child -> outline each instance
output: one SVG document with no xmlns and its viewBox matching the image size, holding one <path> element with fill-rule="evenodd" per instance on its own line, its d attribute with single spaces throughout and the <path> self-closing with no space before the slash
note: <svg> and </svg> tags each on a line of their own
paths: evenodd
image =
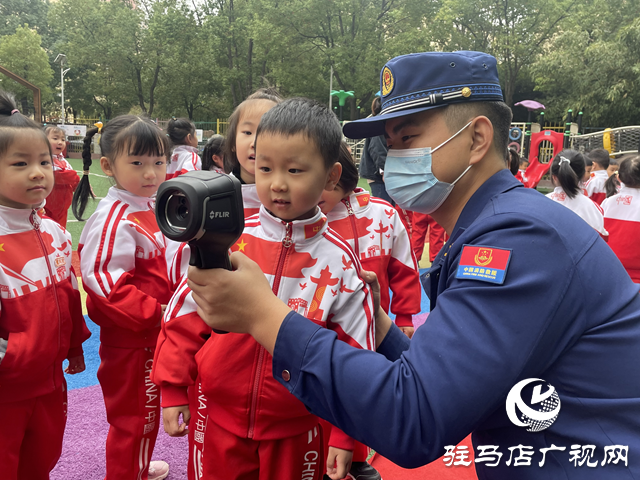
<svg viewBox="0 0 640 480">
<path fill-rule="evenodd" d="M 224 173 L 223 153 L 225 140 L 223 136 L 216 134 L 209 138 L 202 152 L 202 169 L 212 171 L 219 173 Z"/>
<path fill-rule="evenodd" d="M 587 196 L 599 205 L 601 204 L 606 197 L 606 192 L 604 185 L 608 177 L 607 171 L 609 164 L 609 154 L 605 149 L 599 148 L 591 151 L 588 156 L 592 163 L 592 167 L 590 177 L 586 182 L 584 186 Z"/>
<path fill-rule="evenodd" d="M 638 246 L 638 238 L 640 238 L 640 155 L 629 158 L 625 158 L 620 163 L 618 172 L 619 178 L 622 183 L 619 193 L 607 198 L 602 205 L 604 212 L 604 223 L 609 233 L 609 245 L 617 256 L 635 283 L 640 283 L 640 250 Z"/>
<path fill-rule="evenodd" d="M 518 180 L 526 186 L 527 186 L 528 182 L 528 179 L 526 175 L 526 169 L 527 169 L 529 165 L 529 161 L 525 158 L 523 157 L 519 157 L 519 167 L 518 171 L 515 176 Z"/>
<path fill-rule="evenodd" d="M 550 169 L 551 178 L 555 187 L 554 191 L 546 195 L 550 199 L 565 206 L 576 213 L 602 236 L 606 241 L 608 234 L 605 228 L 602 208 L 583 194 L 581 183 L 584 173 L 585 163 L 583 154 L 573 150 L 564 150 L 553 159 Z"/>
<path fill-rule="evenodd" d="M 275 107 L 265 114 L 258 129 L 255 154 L 255 179 L 260 200 L 264 203 L 258 214 L 247 219 L 244 234 L 232 249 L 242 251 L 260 263 L 275 292 L 293 308 L 318 323 L 337 332 L 339 338 L 361 348 L 373 348 L 373 329 L 369 291 L 358 275 L 360 264 L 347 243 L 327 226 L 325 218 L 317 207 L 323 189 L 333 190 L 340 176 L 340 166 L 336 162 L 342 137 L 338 122 L 332 113 L 314 102 L 302 99 L 291 99 Z M 351 442 L 334 429 L 332 447 L 347 447 L 343 450 L 332 448 L 326 457 L 323 452 L 322 430 L 317 419 L 279 385 L 271 374 L 271 356 L 246 334 L 212 335 L 196 356 L 204 393 L 208 399 L 209 418 L 205 434 L 204 479 L 322 478 L 322 465 L 327 457 L 331 479 L 343 478 L 348 472 Z M 195 305 L 185 280 L 167 308 L 167 325 L 186 316 L 196 317 Z M 159 349 L 168 348 L 180 353 L 168 340 Z M 339 458 L 337 472 L 334 465 Z"/>
<path fill-rule="evenodd" d="M 153 357 L 163 311 L 171 295 L 166 266 L 164 237 L 157 226 L 154 211 L 154 196 L 166 173 L 167 138 L 157 126 L 149 120 L 132 115 L 123 115 L 112 120 L 101 130 L 102 171 L 115 182 L 84 227 L 78 246 L 89 317 L 101 327 L 100 365 L 97 376 L 103 392 L 110 427 L 106 447 L 106 480 L 161 479 L 168 475 L 168 465 L 164 462 L 149 462 L 155 444 L 160 417 L 160 392 L 149 378 L 153 363 Z M 91 164 L 90 143 L 98 128 L 88 130 L 84 141 L 83 158 L 84 175 L 74 196 L 75 211 L 81 217 L 90 192 L 88 170 Z"/>
<path fill-rule="evenodd" d="M 410 339 L 414 330 L 411 316 L 420 312 L 421 295 L 418 268 L 412 252 L 411 240 L 397 210 L 384 200 L 371 196 L 366 190 L 357 187 L 358 171 L 344 141 L 341 146 L 339 161 L 342 167 L 341 179 L 333 191 L 323 191 L 319 206 L 327 218 L 330 227 L 344 238 L 358 256 L 364 270 L 372 271 L 376 273 L 380 286 L 381 306 L 388 314 L 390 303 L 392 311 L 396 316 L 396 324 Z M 354 478 L 381 478 L 376 470 L 367 463 L 368 448 L 356 441 L 350 475 Z M 393 293 L 393 298 L 390 302 L 389 288 Z M 417 215 L 414 211 L 414 222 Z"/>
<path fill-rule="evenodd" d="M 167 167 L 166 180 L 170 179 L 191 171 L 202 169 L 201 160 L 197 153 L 198 139 L 196 135 L 195 126 L 191 121 L 185 118 L 177 119 L 173 116 L 167 126 L 167 135 L 174 147 L 169 165 Z"/>
<path fill-rule="evenodd" d="M 417 264 L 412 252 L 411 240 L 397 211 L 387 202 L 371 195 L 364 189 L 357 187 L 358 171 L 344 142 L 341 147 L 339 161 L 342 167 L 341 179 L 332 192 L 324 191 L 319 206 L 327 218 L 330 227 L 344 238 L 358 255 L 363 268 L 376 273 L 380 284 L 382 308 L 388 313 L 391 303 L 391 310 L 396 316 L 396 323 L 410 338 L 413 331 L 412 315 L 420 312 L 421 294 Z M 389 288 L 393 293 L 393 300 L 390 299 Z"/>
<path fill-rule="evenodd" d="M 188 430 L 189 446 L 188 480 L 201 479 L 204 435 L 207 423 L 206 398 L 202 391 L 195 359 L 195 355 L 211 335 L 211 331 L 193 311 L 191 315 L 166 315 L 162 327 L 152 377 L 153 382 L 161 387 L 162 394 L 163 419 L 165 431 L 172 436 L 181 436 L 187 433 L 184 425 L 179 424 L 180 414 L 187 424 L 192 414 L 197 418 Z M 241 180 L 245 219 L 258 212 L 260 205 L 253 177 L 255 170 L 255 157 L 254 140 L 257 127 L 263 114 L 281 101 L 281 97 L 273 89 L 259 89 L 238 106 L 229 119 L 228 140 L 225 144 L 228 171 Z M 188 268 L 190 252 L 188 244 L 168 241 L 168 247 L 169 278 L 173 289 L 177 291 Z M 214 136 L 214 146 L 206 145 L 203 163 L 216 155 L 211 152 L 219 142 Z M 169 252 L 174 245 L 179 245 L 174 255 Z M 185 295 L 189 292 L 182 289 L 174 295 Z M 175 362 L 176 356 L 182 357 L 183 361 Z"/>
<path fill-rule="evenodd" d="M 608 177 L 611 177 L 614 173 L 618 171 L 619 165 L 618 159 L 611 158 L 609 161 L 609 165 L 607 169 L 607 173 Z"/>
<path fill-rule="evenodd" d="M 67 223 L 68 210 L 72 202 L 73 194 L 80 180 L 76 172 L 71 165 L 64 157 L 63 152 L 66 145 L 65 138 L 65 131 L 54 125 L 48 125 L 44 131 L 50 143 L 53 155 L 53 167 L 55 182 L 52 192 L 48 197 L 44 207 L 46 215 L 53 219 L 65 228 Z"/>
<path fill-rule="evenodd" d="M 65 373 L 76 374 L 85 370 L 82 344 L 90 335 L 83 318 L 76 277 L 71 265 L 72 242 L 69 233 L 50 219 L 39 217 L 38 211 L 54 184 L 50 145 L 45 134 L 35 122 L 19 113 L 11 96 L 0 91 L 0 425 L 0 462 L 3 480 L 47 480 L 61 453 L 66 420 L 67 392 L 62 366 L 65 357 L 70 361 Z"/>
</svg>

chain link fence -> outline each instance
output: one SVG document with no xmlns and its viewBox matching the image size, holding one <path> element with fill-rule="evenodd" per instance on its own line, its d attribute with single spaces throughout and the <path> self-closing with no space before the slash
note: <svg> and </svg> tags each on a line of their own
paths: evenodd
<svg viewBox="0 0 640 480">
<path fill-rule="evenodd" d="M 571 148 L 583 152 L 588 152 L 597 148 L 603 148 L 609 151 L 611 156 L 617 156 L 629 153 L 638 153 L 640 149 L 640 126 L 627 126 L 581 135 L 574 135 L 570 137 Z"/>
</svg>

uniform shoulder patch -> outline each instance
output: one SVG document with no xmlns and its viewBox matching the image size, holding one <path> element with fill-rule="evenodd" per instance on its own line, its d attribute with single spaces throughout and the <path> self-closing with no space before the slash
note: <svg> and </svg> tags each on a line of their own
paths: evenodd
<svg viewBox="0 0 640 480">
<path fill-rule="evenodd" d="M 456 273 L 456 278 L 461 279 L 469 279 L 482 281 L 499 284 L 503 284 L 504 282 L 511 255 L 511 249 L 496 248 L 488 246 L 468 245 L 463 245 L 457 272 Z"/>
</svg>

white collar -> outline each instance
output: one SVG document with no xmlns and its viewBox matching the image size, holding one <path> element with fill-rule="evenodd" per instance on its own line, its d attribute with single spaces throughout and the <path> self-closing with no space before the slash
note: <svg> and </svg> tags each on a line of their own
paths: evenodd
<svg viewBox="0 0 640 480">
<path fill-rule="evenodd" d="M 118 200 L 135 207 L 141 210 L 154 209 L 156 197 L 155 193 L 152 197 L 144 197 L 133 194 L 125 190 L 113 186 L 109 188 L 106 198 L 112 201 Z"/>
<path fill-rule="evenodd" d="M 0 206 L 0 231 L 6 231 L 6 233 L 17 233 L 33 229 L 35 227 L 31 220 L 39 225 L 42 221 L 41 217 L 37 214 L 37 209 L 21 209 L 4 206 Z M 39 209 L 44 206 L 45 202 L 43 201 L 41 205 L 36 208 Z"/>
<path fill-rule="evenodd" d="M 311 240 L 320 238 L 327 228 L 327 220 L 319 208 L 314 216 L 305 220 L 298 220 L 290 222 L 285 221 L 273 216 L 263 205 L 261 205 L 259 215 L 261 225 L 268 239 L 276 241 L 281 241 L 286 237 L 288 232 L 293 243 L 297 244 Z"/>
</svg>

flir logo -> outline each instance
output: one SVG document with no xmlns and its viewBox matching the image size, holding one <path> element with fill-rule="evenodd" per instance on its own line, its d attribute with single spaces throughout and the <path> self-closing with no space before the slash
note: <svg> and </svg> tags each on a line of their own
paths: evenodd
<svg viewBox="0 0 640 480">
<path fill-rule="evenodd" d="M 230 213 L 226 211 L 224 212 L 217 212 L 211 211 L 209 215 L 210 219 L 219 218 L 229 218 Z"/>
<path fill-rule="evenodd" d="M 514 425 L 522 427 L 528 427 L 526 431 L 533 432 L 539 432 L 544 430 L 551 426 L 557 418 L 561 407 L 561 403 L 557 392 L 553 386 L 543 380 L 535 378 L 529 378 L 518 382 L 510 391 L 506 400 L 506 409 L 509 419 Z M 527 403 L 522 397 L 523 389 L 531 384 L 534 384 L 531 395 L 531 400 Z"/>
</svg>

